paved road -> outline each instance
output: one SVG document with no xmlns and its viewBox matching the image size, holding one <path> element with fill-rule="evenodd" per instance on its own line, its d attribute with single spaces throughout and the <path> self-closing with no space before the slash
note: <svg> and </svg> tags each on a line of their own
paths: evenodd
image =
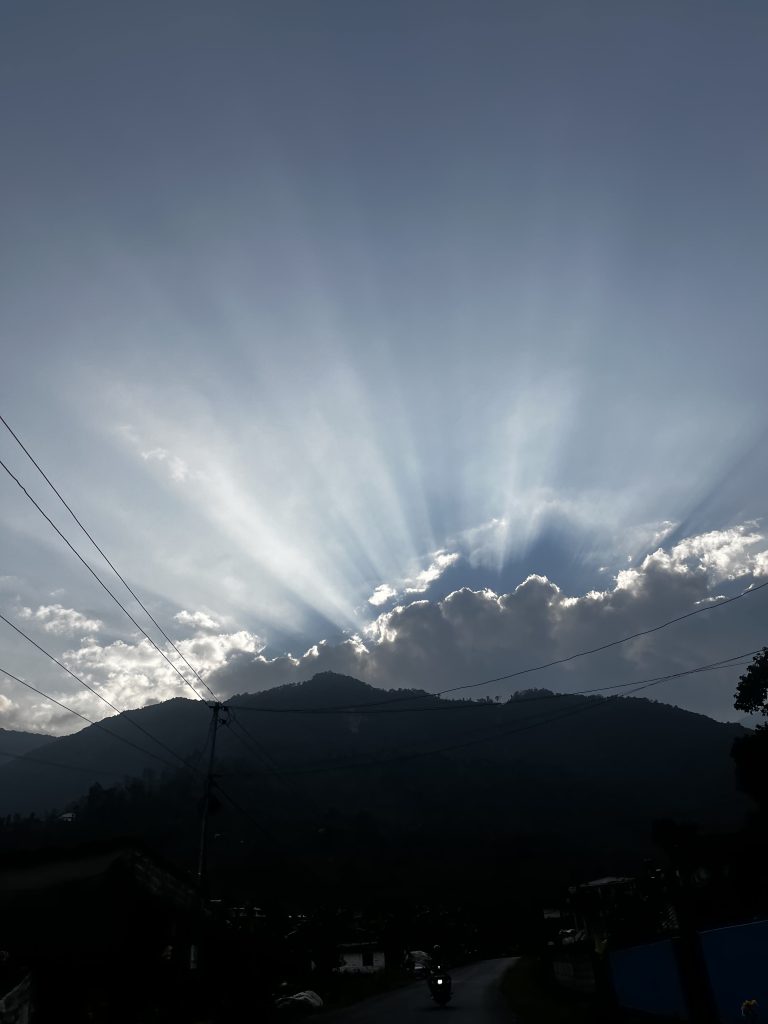
<svg viewBox="0 0 768 1024">
<path fill-rule="evenodd" d="M 431 999 L 425 981 L 380 996 L 374 997 L 349 1008 L 322 1014 L 318 1019 L 318 1024 L 411 1024 L 501 1024 L 514 1024 L 515 1018 L 498 991 L 498 984 L 504 972 L 515 960 L 507 958 L 485 961 L 451 971 L 453 982 L 453 999 L 446 1008 L 437 1007 Z"/>
</svg>

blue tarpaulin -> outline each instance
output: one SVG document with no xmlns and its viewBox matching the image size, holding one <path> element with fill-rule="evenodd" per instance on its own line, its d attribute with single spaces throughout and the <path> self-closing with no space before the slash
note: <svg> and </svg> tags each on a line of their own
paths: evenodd
<svg viewBox="0 0 768 1024">
<path fill-rule="evenodd" d="M 741 1013 L 742 1003 L 748 999 L 757 999 L 761 1020 L 768 1021 L 768 920 L 748 924 L 717 929 L 700 933 L 700 938 L 712 989 L 717 1006 L 720 1020 L 724 1024 L 743 1024 Z"/>
<path fill-rule="evenodd" d="M 685 1000 L 680 983 L 673 943 L 669 939 L 654 943 L 615 951 L 610 954 L 610 964 L 614 989 L 618 1002 L 622 1007 L 652 1014 L 686 1020 L 688 1016 Z"/>
</svg>

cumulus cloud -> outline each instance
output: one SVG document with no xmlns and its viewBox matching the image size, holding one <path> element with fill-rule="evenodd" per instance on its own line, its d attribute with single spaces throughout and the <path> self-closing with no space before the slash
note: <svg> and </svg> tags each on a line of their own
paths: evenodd
<svg viewBox="0 0 768 1024">
<path fill-rule="evenodd" d="M 182 610 L 173 617 L 180 624 L 186 626 L 191 626 L 198 630 L 213 631 L 221 628 L 221 623 L 214 619 L 213 617 L 202 611 L 191 612 L 186 610 Z"/>
<path fill-rule="evenodd" d="M 374 606 L 381 606 L 385 604 L 389 601 L 397 597 L 398 591 L 388 584 L 381 584 L 375 588 L 374 592 L 368 599 L 368 603 Z"/>
<path fill-rule="evenodd" d="M 41 743 L 46 737 L 64 734 L 68 734 L 79 729 L 81 722 L 73 726 L 73 716 L 64 712 L 51 702 L 41 701 L 31 704 L 23 700 L 15 701 L 4 695 L 0 695 L 0 726 L 4 729 L 41 735 Z"/>
<path fill-rule="evenodd" d="M 119 640 L 103 645 L 90 637 L 78 647 L 63 651 L 60 656 L 63 663 L 122 710 L 141 708 L 172 697 L 193 695 L 149 641 L 144 639 L 134 642 Z M 244 656 L 252 658 L 262 649 L 263 643 L 256 635 L 244 629 L 234 633 L 200 634 L 178 642 L 177 647 L 204 678 L 230 662 Z M 0 707 L 4 721 L 10 728 L 23 728 L 56 733 L 73 731 L 74 720 L 47 701 L 39 700 L 31 704 L 26 701 L 11 713 Z M 105 713 L 103 702 L 82 688 L 64 689 L 47 686 L 49 692 L 91 718 L 100 719 Z M 178 656 L 171 650 L 168 655 L 192 684 L 200 691 L 201 684 L 185 667 Z"/>
<path fill-rule="evenodd" d="M 91 635 L 100 631 L 103 627 L 101 620 L 87 617 L 74 609 L 67 608 L 58 603 L 51 605 L 42 605 L 34 610 L 28 606 L 21 609 L 22 618 L 33 621 L 41 625 L 46 632 L 56 635 Z"/>
<path fill-rule="evenodd" d="M 709 603 L 725 592 L 741 592 L 768 569 L 768 550 L 757 550 L 765 538 L 746 527 L 703 534 L 651 552 L 634 568 L 620 571 L 607 588 L 571 597 L 543 575 L 530 575 L 509 593 L 461 588 L 438 600 L 414 600 L 380 613 L 364 633 L 339 644 L 316 644 L 300 656 L 241 658 L 218 669 L 213 678 L 227 692 L 245 692 L 309 678 L 315 673 L 328 670 L 346 673 L 384 687 L 417 686 L 434 692 L 554 660 L 629 635 Z M 521 686 L 537 684 L 568 691 L 675 672 L 760 647 L 766 640 L 764 624 L 765 595 L 760 594 L 604 652 L 528 678 L 477 690 L 478 694 L 511 692 Z M 708 677 L 696 676 L 651 692 L 657 698 L 732 719 L 732 695 L 739 668 Z"/>
<path fill-rule="evenodd" d="M 462 555 L 458 552 L 438 551 L 431 555 L 429 564 L 422 570 L 400 581 L 397 586 L 385 583 L 376 587 L 373 593 L 368 599 L 368 603 L 376 607 L 380 607 L 395 599 L 401 594 L 418 594 L 425 593 L 433 583 L 439 579 L 447 569 L 460 561 Z"/>
<path fill-rule="evenodd" d="M 734 579 L 747 574 L 761 575 L 766 572 L 766 558 L 768 552 L 764 550 L 756 551 L 756 547 L 764 541 L 763 535 L 753 530 L 749 533 L 746 524 L 729 530 L 713 531 L 683 540 L 672 548 L 669 556 L 676 564 L 699 568 L 719 580 Z"/>
<path fill-rule="evenodd" d="M 209 612 L 182 610 L 176 621 L 195 630 L 193 635 L 180 641 L 179 647 L 221 697 L 307 679 L 321 671 L 335 671 L 355 676 L 381 687 L 420 687 L 433 693 L 556 660 L 638 632 L 697 608 L 710 610 L 671 627 L 543 672 L 468 691 L 469 695 L 503 695 L 534 684 L 568 692 L 676 672 L 762 647 L 766 643 L 765 616 L 768 588 L 720 609 L 711 608 L 722 596 L 741 593 L 768 577 L 768 544 L 754 523 L 672 541 L 607 579 L 604 587 L 570 595 L 545 575 L 531 574 L 504 593 L 490 587 L 460 588 L 433 600 L 402 589 L 396 606 L 373 604 L 373 620 L 342 642 L 317 641 L 302 652 L 270 656 L 259 636 L 246 630 L 224 632 Z M 92 637 L 62 654 L 62 660 L 123 708 L 135 707 L 190 693 L 146 640 L 117 640 L 105 644 Z M 647 695 L 719 717 L 735 719 L 731 699 L 741 667 L 688 678 L 649 691 Z M 59 723 L 56 709 L 39 703 L 30 708 L 19 698 L 26 714 L 6 716 L 36 729 L 72 729 L 72 722 Z M 91 715 L 100 716 L 105 710 L 94 698 L 69 690 L 55 693 Z M 434 564 L 437 571 L 457 562 L 435 556 L 421 572 L 423 581 Z M 68 621 L 58 608 L 56 617 L 43 606 L 38 622 Z"/>
<path fill-rule="evenodd" d="M 146 639 L 131 643 L 121 640 L 102 645 L 92 639 L 78 647 L 65 651 L 61 660 L 73 671 L 96 688 L 114 704 L 122 709 L 138 708 L 177 696 L 193 696 L 173 669 Z M 234 658 L 246 654 L 252 657 L 262 649 L 263 644 L 259 637 L 245 629 L 232 633 L 198 635 L 178 642 L 177 647 L 204 678 Z M 80 690 L 66 700 L 90 715 L 101 717 L 105 707 L 99 699 Z M 169 656 L 197 690 L 200 684 L 177 655 L 170 651 Z"/>
<path fill-rule="evenodd" d="M 442 551 L 437 553 L 428 567 L 416 575 L 414 579 L 405 581 L 404 593 L 425 593 L 431 584 L 437 581 L 449 567 L 457 563 L 461 557 L 459 553 Z"/>
</svg>

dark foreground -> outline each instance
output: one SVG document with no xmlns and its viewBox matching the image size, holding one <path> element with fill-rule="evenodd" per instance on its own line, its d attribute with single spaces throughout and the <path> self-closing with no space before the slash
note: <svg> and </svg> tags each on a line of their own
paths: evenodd
<svg viewBox="0 0 768 1024">
<path fill-rule="evenodd" d="M 391 993 L 373 998 L 346 1009 L 323 1014 L 317 1019 L 324 1024 L 389 1024 L 405 1022 L 428 1022 L 434 1018 L 437 1022 L 444 1019 L 449 1024 L 510 1024 L 514 1019 L 501 991 L 500 984 L 503 974 L 515 960 L 510 958 L 502 958 L 478 963 L 452 971 L 454 994 L 451 1003 L 445 1008 L 437 1007 L 430 998 L 425 981 L 421 981 Z"/>
</svg>

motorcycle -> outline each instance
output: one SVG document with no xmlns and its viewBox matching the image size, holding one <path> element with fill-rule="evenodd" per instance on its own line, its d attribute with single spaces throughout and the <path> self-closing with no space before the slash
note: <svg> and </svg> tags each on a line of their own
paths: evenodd
<svg viewBox="0 0 768 1024">
<path fill-rule="evenodd" d="M 428 981 L 428 986 L 432 997 L 436 1004 L 440 1006 L 445 1006 L 450 1000 L 452 996 L 452 983 L 450 975 L 442 969 L 439 969 L 430 974 Z"/>
</svg>

